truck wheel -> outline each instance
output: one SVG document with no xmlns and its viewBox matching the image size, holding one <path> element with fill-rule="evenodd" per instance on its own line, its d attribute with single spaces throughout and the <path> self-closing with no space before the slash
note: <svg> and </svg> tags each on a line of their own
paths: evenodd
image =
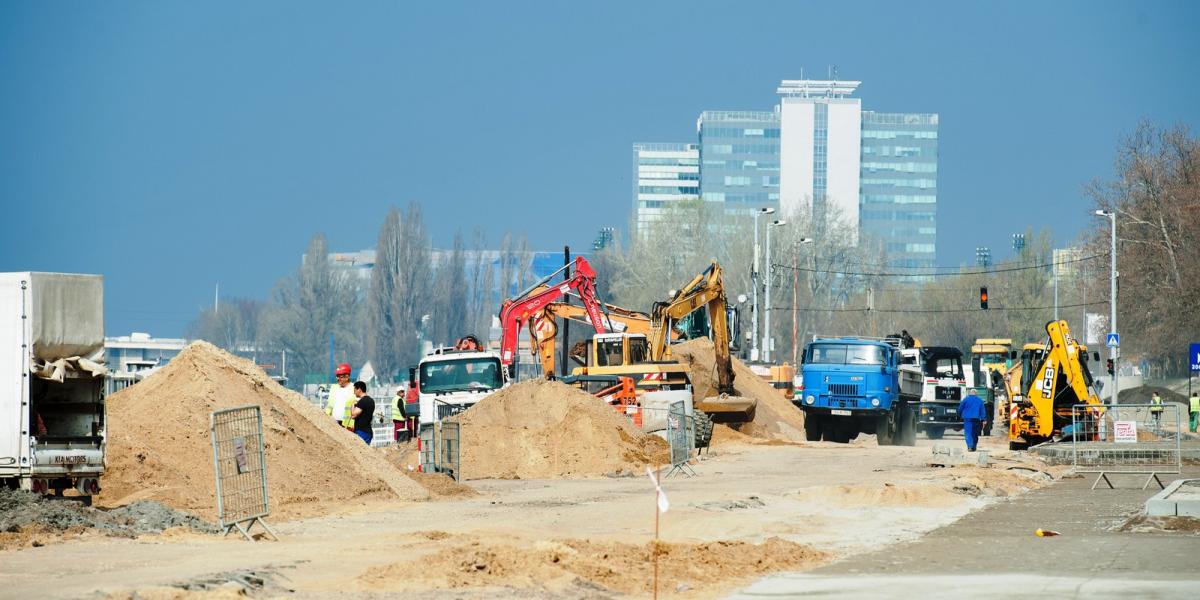
<svg viewBox="0 0 1200 600">
<path fill-rule="evenodd" d="M 993 430 L 992 421 L 989 420 L 983 429 L 982 434 L 984 436 L 991 436 Z"/>
<path fill-rule="evenodd" d="M 895 445 L 895 420 L 892 413 L 890 412 L 879 417 L 876 422 L 876 434 L 878 445 L 883 446 Z"/>
<path fill-rule="evenodd" d="M 821 420 L 820 416 L 814 413 L 807 413 L 805 416 L 804 425 L 805 437 L 807 441 L 820 441 L 821 437 Z"/>
<path fill-rule="evenodd" d="M 927 437 L 932 440 L 936 440 L 940 439 L 944 436 L 945 428 L 936 426 L 927 426 L 924 430 Z"/>
<path fill-rule="evenodd" d="M 713 423 L 710 416 L 702 411 L 696 410 L 693 413 L 695 433 L 694 447 L 699 448 L 705 448 L 710 446 L 713 432 Z"/>
</svg>

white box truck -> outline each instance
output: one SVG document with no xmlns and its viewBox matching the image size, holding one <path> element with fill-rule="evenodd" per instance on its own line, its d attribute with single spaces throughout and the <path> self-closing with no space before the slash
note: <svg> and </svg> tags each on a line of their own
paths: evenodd
<svg viewBox="0 0 1200 600">
<path fill-rule="evenodd" d="M 35 492 L 61 494 L 74 488 L 86 503 L 98 492 L 105 463 L 106 432 L 103 306 L 103 278 L 97 275 L 21 272 L 0 274 L 0 484 Z"/>
</svg>

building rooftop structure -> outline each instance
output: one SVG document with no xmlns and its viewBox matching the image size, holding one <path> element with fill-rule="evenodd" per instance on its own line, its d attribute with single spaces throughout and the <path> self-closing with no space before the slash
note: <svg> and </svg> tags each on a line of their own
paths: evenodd
<svg viewBox="0 0 1200 600">
<path fill-rule="evenodd" d="M 778 94 L 790 97 L 826 97 L 841 98 L 853 93 L 861 83 L 861 81 L 815 80 L 782 80 L 777 90 Z"/>
</svg>

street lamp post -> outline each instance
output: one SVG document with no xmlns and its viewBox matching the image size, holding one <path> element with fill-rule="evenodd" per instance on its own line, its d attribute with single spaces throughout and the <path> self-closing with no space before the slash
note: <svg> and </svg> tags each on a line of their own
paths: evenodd
<svg viewBox="0 0 1200 600">
<path fill-rule="evenodd" d="M 1110 261 L 1110 332 L 1117 333 L 1117 260 L 1116 211 L 1095 210 L 1095 215 L 1107 217 L 1111 223 Z M 1109 353 L 1113 365 L 1111 402 L 1115 405 L 1119 403 L 1118 367 L 1119 347 L 1109 347 Z"/>
<path fill-rule="evenodd" d="M 753 259 L 751 281 L 753 290 L 751 314 L 752 318 L 752 343 L 750 360 L 755 361 L 759 360 L 759 332 L 758 325 L 759 319 L 758 300 L 759 278 L 759 260 L 760 250 L 758 234 L 758 216 L 763 215 L 769 215 L 775 212 L 774 208 L 767 207 L 760 209 L 753 214 L 754 227 L 753 250 Z"/>
<path fill-rule="evenodd" d="M 771 228 L 786 225 L 786 220 L 775 220 L 768 225 L 765 232 L 766 242 L 766 265 L 768 273 L 766 279 L 765 298 L 764 321 L 763 350 L 764 362 L 771 362 L 771 342 L 772 340 L 770 326 L 771 308 L 770 298 L 771 288 L 771 277 L 773 265 L 771 263 L 771 249 L 770 238 Z"/>
<path fill-rule="evenodd" d="M 792 366 L 798 366 L 798 300 L 798 263 L 799 246 L 813 242 L 812 238 L 801 238 L 796 244 L 793 254 L 792 266 L 793 270 L 792 303 L 793 307 L 792 312 L 793 321 L 792 336 Z"/>
</svg>

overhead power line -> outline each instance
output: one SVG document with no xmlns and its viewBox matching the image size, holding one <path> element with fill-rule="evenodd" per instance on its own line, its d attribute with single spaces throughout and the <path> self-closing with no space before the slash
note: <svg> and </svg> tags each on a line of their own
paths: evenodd
<svg viewBox="0 0 1200 600">
<path fill-rule="evenodd" d="M 982 275 L 1029 270 L 1040 270 L 1059 265 L 1064 265 L 1102 258 L 1108 258 L 1109 253 L 1102 253 L 1074 259 L 1040 264 L 998 268 L 981 269 L 952 272 L 901 273 L 889 272 L 874 272 L 846 271 L 830 269 L 818 269 L 803 267 L 782 263 L 774 263 L 770 266 L 778 269 L 830 274 L 870 277 L 941 277 L 971 275 Z"/>
<path fill-rule="evenodd" d="M 1028 311 L 1053 310 L 1055 306 L 1025 307 L 1002 307 L 996 306 L 985 310 L 977 308 L 949 309 L 890 309 L 859 307 L 814 308 L 810 307 L 771 307 L 772 311 L 826 312 L 897 313 L 913 314 L 917 313 L 928 314 L 961 313 L 982 313 L 992 311 Z M 1107 305 L 1107 301 L 1092 302 L 1058 305 L 1058 309 L 1103 305 Z"/>
</svg>

